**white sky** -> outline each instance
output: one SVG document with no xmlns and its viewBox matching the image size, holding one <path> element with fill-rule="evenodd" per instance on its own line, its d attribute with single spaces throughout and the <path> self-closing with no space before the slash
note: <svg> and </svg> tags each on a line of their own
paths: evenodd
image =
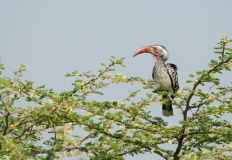
<svg viewBox="0 0 232 160">
<path fill-rule="evenodd" d="M 59 92 L 65 90 L 72 89 L 71 83 L 73 79 L 64 77 L 65 73 L 75 70 L 84 71 L 92 70 L 95 74 L 100 68 L 99 62 L 108 63 L 108 58 L 112 55 L 118 57 L 126 57 L 125 63 L 127 68 L 118 68 L 117 73 L 130 71 L 132 76 L 140 76 L 145 79 L 151 79 L 151 74 L 154 63 L 153 58 L 147 54 L 132 58 L 133 53 L 138 49 L 146 45 L 161 44 L 165 46 L 169 53 L 169 63 L 175 63 L 178 67 L 180 88 L 187 86 L 185 82 L 188 78 L 189 74 L 199 70 L 208 68 L 207 63 L 214 57 L 213 48 L 224 33 L 232 40 L 232 23 L 231 19 L 232 13 L 231 7 L 232 1 L 228 0 L 220 1 L 213 0 L 203 1 L 153 1 L 155 0 L 140 1 L 136 0 L 132 1 L 76 1 L 72 0 L 66 1 L 57 0 L 43 1 L 28 1 L 22 0 L 18 1 L 14 0 L 10 1 L 0 0 L 0 51 L 1 61 L 5 63 L 6 71 L 2 72 L 4 76 L 13 76 L 12 71 L 17 69 L 20 64 L 25 64 L 27 68 L 23 78 L 35 81 L 35 85 L 41 85 L 45 84 L 48 88 L 53 88 Z M 129 90 L 133 90 L 138 89 L 138 85 L 130 87 L 117 85 L 110 88 L 110 94 L 106 94 L 102 97 L 95 96 L 101 100 L 119 100 L 126 96 Z M 174 107 L 174 117 L 164 119 L 172 125 L 177 124 L 182 117 L 179 110 Z M 155 116 L 162 116 L 161 106 L 155 103 L 151 106 Z M 223 82 L 227 84 L 231 82 L 231 72 L 225 72 Z M 155 158 L 149 154 L 144 155 L 140 155 L 133 159 L 140 159 L 142 158 L 151 159 Z M 132 159 L 130 156 L 125 159 Z"/>
</svg>

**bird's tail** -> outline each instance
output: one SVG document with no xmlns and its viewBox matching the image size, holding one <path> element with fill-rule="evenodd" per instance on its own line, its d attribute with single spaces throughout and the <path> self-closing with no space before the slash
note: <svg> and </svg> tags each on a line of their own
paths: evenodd
<svg viewBox="0 0 232 160">
<path fill-rule="evenodd" d="M 162 111 L 163 115 L 169 117 L 169 116 L 173 116 L 173 113 L 172 102 L 169 100 L 168 95 L 163 95 L 162 97 L 163 99 L 167 99 L 167 101 L 163 104 L 162 105 Z M 173 96 L 170 97 L 175 98 Z"/>
</svg>

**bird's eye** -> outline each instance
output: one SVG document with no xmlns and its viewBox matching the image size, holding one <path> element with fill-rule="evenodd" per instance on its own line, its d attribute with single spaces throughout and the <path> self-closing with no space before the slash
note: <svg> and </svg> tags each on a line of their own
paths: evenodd
<svg viewBox="0 0 232 160">
<path fill-rule="evenodd" d="M 158 48 L 156 46 L 154 49 L 155 54 L 156 53 L 158 52 Z"/>
</svg>

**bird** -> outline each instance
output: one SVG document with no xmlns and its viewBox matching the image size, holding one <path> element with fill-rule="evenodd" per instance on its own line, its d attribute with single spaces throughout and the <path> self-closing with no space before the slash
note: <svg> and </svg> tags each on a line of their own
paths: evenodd
<svg viewBox="0 0 232 160">
<path fill-rule="evenodd" d="M 153 68 L 152 72 L 152 76 L 154 83 L 154 91 L 152 92 L 163 91 L 167 91 L 167 94 L 162 95 L 162 99 L 166 99 L 166 101 L 162 106 L 162 112 L 165 117 L 173 116 L 173 113 L 172 102 L 169 97 L 174 98 L 173 94 L 177 92 L 179 88 L 178 75 L 177 71 L 178 69 L 176 65 L 171 63 L 169 63 L 165 64 L 165 63 L 168 59 L 169 55 L 167 50 L 164 46 L 156 44 L 155 45 L 147 46 L 143 47 L 135 52 L 132 57 L 134 57 L 142 53 L 150 53 L 154 59 L 155 61 L 155 65 Z"/>
</svg>

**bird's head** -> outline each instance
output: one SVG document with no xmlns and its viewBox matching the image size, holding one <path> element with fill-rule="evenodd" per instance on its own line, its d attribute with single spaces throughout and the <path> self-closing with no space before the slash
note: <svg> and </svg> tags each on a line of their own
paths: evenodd
<svg viewBox="0 0 232 160">
<path fill-rule="evenodd" d="M 162 60 L 164 61 L 168 60 L 168 53 L 164 46 L 160 45 L 159 45 L 155 44 L 157 45 L 146 46 L 140 49 L 134 53 L 133 57 L 134 57 L 142 53 L 148 53 L 152 54 L 152 55 L 156 61 Z"/>
</svg>

